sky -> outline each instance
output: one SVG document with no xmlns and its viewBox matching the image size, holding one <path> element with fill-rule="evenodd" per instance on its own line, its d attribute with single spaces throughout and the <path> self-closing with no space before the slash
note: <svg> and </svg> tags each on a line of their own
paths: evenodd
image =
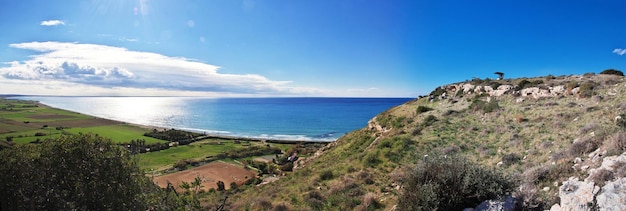
<svg viewBox="0 0 626 211">
<path fill-rule="evenodd" d="M 610 68 L 626 71 L 626 31 L 624 13 L 626 1 L 616 0 L 586 1 L 492 0 L 457 1 L 447 0 L 183 0 L 86 0 L 78 1 L 0 0 L 0 94 L 115 96 L 299 97 L 415 97 L 428 94 L 438 86 L 478 78 L 497 78 L 496 71 L 505 73 L 505 78 L 570 75 L 601 71 Z"/>
</svg>

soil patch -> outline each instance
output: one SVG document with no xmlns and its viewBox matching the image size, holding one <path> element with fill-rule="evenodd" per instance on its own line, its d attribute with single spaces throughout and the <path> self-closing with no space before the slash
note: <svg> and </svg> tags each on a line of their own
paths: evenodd
<svg viewBox="0 0 626 211">
<path fill-rule="evenodd" d="M 235 182 L 239 186 L 243 184 L 247 180 L 256 176 L 258 172 L 251 170 L 247 170 L 240 166 L 218 161 L 190 169 L 171 174 L 155 177 L 154 182 L 159 186 L 163 188 L 167 187 L 167 183 L 168 181 L 173 184 L 177 191 L 181 190 L 179 186 L 184 181 L 190 183 L 194 181 L 196 177 L 200 177 L 202 180 L 202 189 L 207 191 L 211 188 L 217 189 L 217 182 L 220 181 L 224 182 L 226 190 L 230 188 L 230 183 Z"/>
</svg>

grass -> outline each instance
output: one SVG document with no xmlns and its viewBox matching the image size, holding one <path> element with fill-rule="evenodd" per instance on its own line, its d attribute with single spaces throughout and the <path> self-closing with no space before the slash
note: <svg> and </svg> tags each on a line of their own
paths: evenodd
<svg viewBox="0 0 626 211">
<path fill-rule="evenodd" d="M 148 130 L 134 126 L 122 124 L 123 125 L 114 125 L 102 126 L 83 128 L 74 128 L 66 129 L 66 131 L 76 134 L 79 133 L 92 133 L 99 134 L 105 137 L 111 138 L 114 143 L 128 143 L 134 139 L 142 139 L 146 140 L 146 144 L 159 143 L 166 143 L 167 141 L 157 139 L 149 137 L 143 136 L 144 133 L 149 131 Z"/>
<path fill-rule="evenodd" d="M 5 139 L 10 136 L 15 143 L 25 144 L 34 141 L 38 138 L 43 139 L 57 137 L 63 132 L 52 127 L 44 128 L 46 125 L 61 121 L 72 120 L 80 120 L 93 119 L 93 117 L 81 114 L 75 112 L 58 109 L 39 104 L 34 101 L 0 99 L 0 138 Z M 116 143 L 126 143 L 133 139 L 142 139 L 146 140 L 146 144 L 157 143 L 165 143 L 166 141 L 143 136 L 147 129 L 129 125 L 121 124 L 109 124 L 109 125 L 89 127 L 75 127 L 63 130 L 72 133 L 95 133 L 110 138 Z M 34 134 L 40 132 L 45 133 L 49 135 L 35 137 Z"/>
<path fill-rule="evenodd" d="M 145 170 L 158 169 L 165 167 L 170 167 L 179 160 L 188 159 L 195 159 L 200 160 L 205 158 L 208 156 L 213 156 L 231 150 L 248 147 L 241 144 L 236 144 L 232 141 L 216 140 L 203 140 L 205 141 L 196 142 L 189 145 L 185 145 L 154 152 L 145 153 L 137 155 L 138 159 L 138 163 L 141 168 Z M 276 144 L 276 146 L 285 145 L 283 144 Z M 259 143 L 253 142 L 253 144 L 261 144 L 259 141 Z"/>
</svg>

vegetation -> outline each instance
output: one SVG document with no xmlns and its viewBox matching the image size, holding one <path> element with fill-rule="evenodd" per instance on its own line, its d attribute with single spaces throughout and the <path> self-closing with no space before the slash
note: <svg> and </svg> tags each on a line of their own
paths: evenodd
<svg viewBox="0 0 626 211">
<path fill-rule="evenodd" d="M 486 200 L 498 198 L 503 196 L 513 190 L 514 186 L 513 180 L 505 176 L 500 172 L 493 171 L 480 166 L 468 161 L 464 158 L 460 157 L 429 156 L 418 163 L 416 167 L 408 172 L 406 177 L 403 181 L 404 188 L 398 200 L 398 210 L 460 210 L 470 207 L 474 207 Z"/>
<path fill-rule="evenodd" d="M 388 210 L 395 206 L 399 210 L 418 210 L 422 209 L 455 210 L 473 207 L 481 201 L 511 195 L 521 202 L 521 209 L 531 210 L 547 208 L 558 202 L 558 189 L 554 184 L 559 184 L 571 177 L 585 178 L 591 175 L 581 167 L 597 165 L 604 157 L 626 153 L 626 98 L 626 79 L 613 74 L 586 74 L 577 76 L 553 76 L 499 80 L 477 79 L 461 83 L 483 86 L 466 92 L 458 87 L 440 86 L 432 94 L 455 93 L 444 98 L 420 98 L 390 109 L 376 116 L 367 127 L 347 134 L 334 143 L 316 146 L 304 144 L 280 145 L 255 142 L 247 143 L 213 139 L 198 141 L 188 145 L 172 147 L 165 150 L 136 155 L 143 169 L 147 171 L 174 167 L 189 168 L 211 159 L 223 159 L 233 163 L 238 162 L 250 169 L 259 170 L 258 178 L 249 178 L 243 183 L 231 184 L 213 180 L 210 185 L 219 188 L 203 192 L 186 191 L 182 196 L 191 199 L 197 197 L 205 208 L 222 206 L 229 210 Z M 49 135 L 40 137 L 43 144 L 47 138 L 54 138 L 56 125 L 47 121 L 48 128 L 42 129 L 43 124 L 32 118 L 9 126 L 16 128 L 39 124 L 36 128 L 20 133 L 7 133 L 1 140 L 11 147 L 23 135 L 31 135 L 41 131 Z M 626 163 L 616 163 L 613 171 L 600 171 L 589 178 L 597 184 L 626 176 Z M 510 84 L 514 89 L 500 96 L 489 96 L 487 89 Z M 535 86 L 548 95 L 521 96 L 518 90 Z M 136 146 L 147 145 L 138 138 L 132 138 Z M 197 188 L 189 181 L 189 190 Z M 259 159 L 258 154 L 266 155 Z"/>
<path fill-rule="evenodd" d="M 619 70 L 613 69 L 609 69 L 605 70 L 599 73 L 600 74 L 616 75 L 620 76 L 624 76 L 623 72 Z"/>
<path fill-rule="evenodd" d="M 143 173 L 134 162 L 128 151 L 114 144 L 108 139 L 92 134 L 82 134 L 80 135 L 64 136 L 55 140 L 48 140 L 36 145 L 18 145 L 0 151 L 0 181 L 0 194 L 5 197 L 0 202 L 0 208 L 11 210 L 145 210 L 149 207 L 160 209 L 176 209 L 199 204 L 190 199 L 180 198 L 156 187 Z"/>
<path fill-rule="evenodd" d="M 85 128 L 77 127 L 66 129 L 64 130 L 74 134 L 83 133 L 88 133 L 101 134 L 109 138 L 114 142 L 119 143 L 129 143 L 133 140 L 140 139 L 138 140 L 143 140 L 145 144 L 166 143 L 165 139 L 160 139 L 149 137 L 143 136 L 146 130 L 141 128 L 123 124 L 116 125 L 111 125 L 92 127 L 83 127 Z"/>
</svg>

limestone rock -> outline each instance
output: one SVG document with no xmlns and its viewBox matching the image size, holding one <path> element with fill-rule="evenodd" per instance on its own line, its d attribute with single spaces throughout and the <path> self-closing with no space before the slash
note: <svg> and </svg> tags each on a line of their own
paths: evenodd
<svg viewBox="0 0 626 211">
<path fill-rule="evenodd" d="M 605 185 L 599 195 L 596 197 L 598 209 L 600 210 L 613 211 L 619 211 L 626 210 L 626 178 L 622 178 L 615 181 L 610 182 Z"/>
<path fill-rule="evenodd" d="M 517 200 L 511 196 L 508 196 L 503 199 L 499 200 L 488 200 L 483 202 L 473 209 L 471 210 L 478 211 L 511 211 L 515 210 L 518 204 Z"/>
<path fill-rule="evenodd" d="M 564 182 L 559 189 L 559 195 L 561 200 L 561 204 L 559 205 L 552 206 L 551 210 L 554 211 L 562 210 L 583 211 L 591 210 L 590 205 L 593 205 L 594 197 L 599 191 L 601 189 L 597 186 L 595 186 L 593 182 L 587 182 L 581 181 L 577 178 L 570 178 L 569 180 Z"/>
</svg>

